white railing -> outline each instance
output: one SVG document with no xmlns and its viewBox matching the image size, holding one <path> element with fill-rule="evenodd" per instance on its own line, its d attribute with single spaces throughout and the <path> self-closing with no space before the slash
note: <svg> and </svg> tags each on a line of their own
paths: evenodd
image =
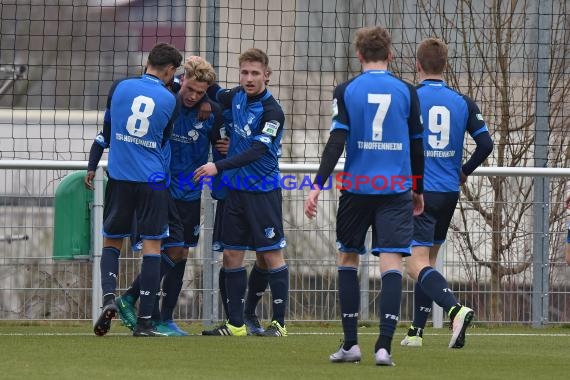
<svg viewBox="0 0 570 380">
<path fill-rule="evenodd" d="M 93 301 L 91 307 L 93 320 L 97 317 L 101 301 L 100 274 L 99 262 L 102 249 L 102 236 L 101 232 L 103 217 L 103 169 L 107 163 L 102 161 L 95 178 L 95 190 L 92 214 L 93 221 L 92 270 L 93 281 L 91 290 Z M 495 167 L 477 168 L 473 175 L 480 176 L 525 176 L 548 177 L 570 177 L 570 168 Z M 57 161 L 35 160 L 0 160 L 0 169 L 49 170 L 77 170 L 86 169 L 87 161 Z M 280 167 L 283 173 L 315 173 L 318 168 L 318 164 L 281 163 Z M 203 312 L 203 320 L 214 320 L 217 316 L 217 293 L 212 287 L 212 291 L 204 303 L 212 308 Z M 204 270 L 210 272 L 206 277 L 213 280 L 217 274 L 215 265 L 204 265 Z M 434 326 L 440 326 L 443 320 L 441 312 L 434 308 Z M 361 281 L 361 289 L 365 295 L 368 288 L 368 276 L 363 274 Z M 545 289 L 540 289 L 540 291 L 534 290 L 532 296 L 538 299 L 544 295 Z M 538 267 L 543 267 L 549 263 L 539 261 L 534 264 Z M 535 276 L 547 276 L 547 273 L 534 271 Z M 536 319 L 545 311 L 541 309 L 537 312 Z M 533 300 L 533 306 L 536 302 L 536 308 L 540 307 L 538 301 Z M 338 165 L 335 170 L 342 171 L 342 166 Z M 540 238 L 540 231 L 532 231 Z M 366 302 L 361 302 L 364 308 L 368 307 Z M 533 286 L 537 284 L 533 280 Z"/>
</svg>

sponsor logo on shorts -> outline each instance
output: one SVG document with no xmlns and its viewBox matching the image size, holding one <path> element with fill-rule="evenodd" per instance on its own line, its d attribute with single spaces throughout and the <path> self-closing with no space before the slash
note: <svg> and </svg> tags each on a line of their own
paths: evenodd
<svg viewBox="0 0 570 380">
<path fill-rule="evenodd" d="M 265 237 L 270 239 L 275 237 L 274 227 L 268 227 L 270 228 L 265 228 L 264 232 L 265 236 Z"/>
</svg>

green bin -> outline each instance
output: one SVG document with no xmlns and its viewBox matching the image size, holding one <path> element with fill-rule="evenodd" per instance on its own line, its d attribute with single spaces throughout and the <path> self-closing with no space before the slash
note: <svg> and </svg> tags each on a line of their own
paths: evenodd
<svg viewBox="0 0 570 380">
<path fill-rule="evenodd" d="M 87 172 L 85 171 L 77 171 L 67 175 L 60 183 L 56 189 L 55 198 L 54 232 L 53 247 L 53 259 L 58 260 L 88 259 L 91 254 L 91 204 L 93 203 L 94 191 L 87 189 L 84 184 L 84 178 Z"/>
</svg>

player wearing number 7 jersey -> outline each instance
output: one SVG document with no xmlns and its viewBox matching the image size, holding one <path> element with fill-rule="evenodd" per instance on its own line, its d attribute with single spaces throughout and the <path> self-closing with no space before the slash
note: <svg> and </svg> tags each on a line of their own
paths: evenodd
<svg viewBox="0 0 570 380">
<path fill-rule="evenodd" d="M 145 74 L 140 77 L 123 79 L 114 83 L 109 92 L 102 133 L 97 136 L 91 148 L 87 175 L 85 180 L 87 187 L 92 187 L 94 172 L 105 148 L 110 147 L 108 162 L 108 181 L 105 194 L 103 231 L 104 239 L 101 261 L 101 283 L 103 294 L 103 309 L 94 327 L 95 335 L 105 335 L 110 328 L 111 321 L 117 312 L 115 296 L 119 266 L 119 257 L 123 239 L 131 235 L 133 216 L 137 217 L 137 227 L 143 241 L 140 289 L 140 301 L 137 324 L 133 336 L 163 336 L 153 326 L 150 319 L 156 295 L 159 289 L 161 256 L 160 252 L 161 240 L 168 236 L 168 190 L 165 181 L 169 166 L 168 141 L 179 109 L 177 98 L 164 84 L 170 82 L 181 63 L 182 57 L 178 50 L 169 44 L 159 43 L 150 51 Z"/>
<path fill-rule="evenodd" d="M 322 179 L 330 176 L 346 144 L 346 158 L 344 172 L 354 178 L 360 175 L 360 181 L 341 192 L 337 216 L 338 276 L 340 305 L 344 337 L 344 344 L 328 358 L 333 362 L 355 362 L 361 360 L 361 352 L 357 340 L 357 328 L 360 294 L 357 272 L 360 254 L 366 254 L 365 239 L 368 228 L 372 226 L 372 254 L 379 256 L 382 284 L 380 295 L 380 333 L 374 349 L 376 365 L 392 366 L 391 343 L 398 322 L 402 289 L 402 256 L 410 256 L 413 228 L 413 214 L 420 214 L 423 209 L 423 164 L 422 125 L 417 94 L 414 87 L 398 78 L 388 71 L 388 65 L 393 57 L 390 34 L 381 27 L 359 29 L 356 33 L 355 47 L 357 56 L 362 65 L 362 73 L 349 81 L 341 84 L 334 91 L 333 98 L 331 134 L 325 148 L 314 185 L 305 202 L 305 214 L 310 218 L 315 217 Z M 394 178 L 407 178 L 402 182 L 390 181 Z M 412 174 L 416 178 L 415 185 L 411 178 Z"/>
<path fill-rule="evenodd" d="M 476 104 L 469 98 L 448 87 L 443 80 L 443 75 L 447 62 L 447 47 L 445 43 L 435 38 L 428 38 L 420 43 L 417 50 L 417 68 L 421 82 L 417 88 L 424 122 L 425 177 L 424 184 L 425 209 L 423 214 L 414 218 L 414 236 L 412 255 L 407 261 L 408 274 L 416 281 L 414 292 L 414 317 L 412 325 L 401 344 L 405 346 L 422 346 L 423 332 L 433 300 L 446 311 L 452 322 L 452 336 L 449 344 L 449 348 L 462 348 L 465 343 L 465 332 L 475 314 L 473 310 L 458 303 L 443 276 L 433 268 L 439 248 L 444 241 L 459 197 L 459 186 L 465 182 L 467 177 L 486 159 L 493 149 L 493 143 L 480 111 Z M 477 146 L 469 160 L 462 167 L 462 157 L 465 131 L 474 138 Z"/>
</svg>

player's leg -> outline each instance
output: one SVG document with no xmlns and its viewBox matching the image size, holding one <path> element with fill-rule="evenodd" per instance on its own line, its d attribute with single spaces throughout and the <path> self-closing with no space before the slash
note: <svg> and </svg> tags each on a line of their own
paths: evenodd
<svg viewBox="0 0 570 380">
<path fill-rule="evenodd" d="M 139 297 L 140 293 L 140 283 L 141 277 L 140 272 L 133 281 L 130 286 L 121 296 L 116 298 L 116 302 L 118 309 L 118 314 L 121 320 L 126 327 L 133 331 L 137 323 L 137 309 L 135 304 Z M 176 211 L 174 202 L 170 196 L 168 209 L 169 217 L 169 237 L 163 242 L 168 247 L 182 247 L 183 243 L 183 239 L 182 226 L 179 221 L 177 215 L 171 214 Z M 141 255 L 143 245 L 138 228 L 138 224 L 136 215 L 134 215 L 132 226 L 131 238 L 130 236 L 133 253 Z M 161 280 L 176 264 L 164 253 L 161 253 L 160 276 Z M 160 291 L 156 297 L 151 318 L 154 325 L 158 325 L 160 321 Z M 165 249 L 161 246 L 161 252 Z"/>
<path fill-rule="evenodd" d="M 282 250 L 263 251 L 268 268 L 269 283 L 272 299 L 272 314 L 271 323 L 265 331 L 258 332 L 259 335 L 272 337 L 287 336 L 287 332 L 285 324 L 285 314 L 288 300 L 289 282 L 289 270 L 284 258 Z"/>
<path fill-rule="evenodd" d="M 431 213 L 437 217 L 437 221 L 434 232 L 434 246 L 430 249 L 429 256 L 430 266 L 422 268 L 418 275 L 418 281 L 425 293 L 447 312 L 452 324 L 452 335 L 449 345 L 450 348 L 462 348 L 465 343 L 465 333 L 471 322 L 474 316 L 474 311 L 470 308 L 460 304 L 449 287 L 444 277 L 437 271 L 434 268 L 440 246 L 445 241 L 451 220 L 458 201 L 459 193 L 434 193 L 434 197 L 429 208 L 435 208 Z"/>
<path fill-rule="evenodd" d="M 94 325 L 94 333 L 99 336 L 107 334 L 111 327 L 111 322 L 118 312 L 115 300 L 115 294 L 119 264 L 120 248 L 122 244 L 122 239 L 116 239 L 104 238 L 104 246 L 100 264 L 101 268 L 101 282 L 103 297 L 103 303 L 101 312 Z"/>
<path fill-rule="evenodd" d="M 358 344 L 357 329 L 358 316 L 360 305 L 360 290 L 358 276 L 359 254 L 354 252 L 345 252 L 339 251 L 338 256 L 338 293 L 341 310 L 341 318 L 344 338 L 342 344 L 337 351 L 329 356 L 329 360 L 334 363 L 351 362 L 359 362 L 361 359 L 361 351 Z"/>
<path fill-rule="evenodd" d="M 380 333 L 375 345 L 375 361 L 377 365 L 386 366 L 394 365 L 392 358 L 392 341 L 399 317 L 402 292 L 402 256 L 410 256 L 410 247 L 413 236 L 413 209 L 411 192 L 380 197 L 375 219 L 372 230 L 372 253 L 379 256 L 381 274 L 382 278 L 382 287 L 380 293 L 380 306 L 379 310 L 380 322 Z"/>
<path fill-rule="evenodd" d="M 368 202 L 369 197 L 364 197 L 348 193 L 344 193 L 340 195 L 336 230 L 338 253 L 338 292 L 344 337 L 342 346 L 334 353 L 329 356 L 330 362 L 358 362 L 361 358 L 361 351 L 358 344 L 357 329 L 358 317 L 360 306 L 360 290 L 358 276 L 359 255 L 365 253 L 365 237 L 372 220 L 375 205 Z"/>
<path fill-rule="evenodd" d="M 165 336 L 158 332 L 152 322 L 152 317 L 160 287 L 161 273 L 161 248 L 162 240 L 168 236 L 168 214 L 169 194 L 167 189 L 153 189 L 147 184 L 137 184 L 136 192 L 132 195 L 137 199 L 137 220 L 141 237 L 143 239 L 142 260 L 140 275 L 140 297 L 137 324 L 133 333 L 134 336 Z"/>
<path fill-rule="evenodd" d="M 167 264 L 161 266 L 161 282 L 162 286 L 161 290 L 162 300 L 160 308 L 157 315 L 153 310 L 153 321 L 157 321 L 156 326 L 157 331 L 161 332 L 168 336 L 188 336 L 187 332 L 179 328 L 173 319 L 173 314 L 182 288 L 183 280 L 188 254 L 188 248 L 182 247 L 168 247 L 162 255 L 162 262 Z M 156 306 L 160 301 L 160 297 L 157 297 Z"/>
<path fill-rule="evenodd" d="M 244 204 L 241 198 L 242 192 L 231 190 L 225 200 L 222 221 L 224 251 L 223 263 L 224 267 L 226 297 L 227 301 L 228 321 L 224 324 L 211 330 L 206 330 L 201 333 L 205 335 L 240 336 L 247 336 L 247 331 L 243 319 L 243 310 L 244 306 L 243 302 L 247 285 L 247 273 L 243 263 L 245 251 L 251 249 L 249 242 L 251 233 L 247 220 L 244 220 Z"/>
<path fill-rule="evenodd" d="M 104 239 L 100 265 L 101 273 L 101 282 L 103 297 L 103 306 L 102 311 L 94 326 L 94 333 L 99 336 L 105 335 L 110 329 L 112 320 L 115 316 L 117 312 L 117 307 L 115 301 L 115 296 L 117 284 L 117 278 L 119 270 L 119 261 L 120 251 L 122 247 L 123 238 L 129 236 L 131 223 L 135 208 L 135 204 L 128 195 L 132 190 L 132 184 L 127 182 L 117 181 L 110 178 L 107 184 L 105 195 L 104 216 L 103 229 Z"/>
<path fill-rule="evenodd" d="M 452 323 L 452 335 L 449 345 L 450 348 L 462 348 L 465 344 L 465 333 L 473 318 L 474 312 L 471 308 L 461 305 L 449 287 L 443 275 L 434 269 L 437 254 L 441 245 L 437 244 L 429 248 L 429 252 L 424 253 L 428 258 L 429 264 L 422 267 L 416 270 L 418 280 L 416 284 L 428 299 L 432 300 L 437 304 L 448 314 Z M 424 328 L 427 315 L 421 315 L 419 321 L 416 321 L 416 315 L 414 315 L 414 321 L 412 327 Z M 413 255 L 415 255 L 417 249 L 427 250 L 427 247 L 414 247 Z M 408 332 L 408 336 L 412 333 L 411 328 Z M 417 311 L 418 305 L 415 305 Z M 404 345 L 404 340 L 401 344 Z"/>
<path fill-rule="evenodd" d="M 258 319 L 256 312 L 256 308 L 264 293 L 269 283 L 269 270 L 264 258 L 264 254 L 256 251 L 256 260 L 254 265 L 249 274 L 248 281 L 248 286 L 244 310 L 244 321 L 248 330 L 248 335 L 257 335 L 261 334 L 265 331 Z"/>
<path fill-rule="evenodd" d="M 136 302 L 138 299 L 140 292 L 140 283 L 141 275 L 139 273 L 128 289 L 119 297 L 116 298 L 116 302 L 118 310 L 118 315 L 125 326 L 133 331 L 137 322 L 137 313 Z M 161 254 L 160 278 L 162 279 L 176 264 L 164 253 Z M 160 300 L 160 296 L 157 294 L 151 318 L 155 324 L 161 320 L 159 304 Z M 140 249 L 136 250 L 132 250 L 141 255 L 142 247 L 142 240 L 140 243 Z"/>
<path fill-rule="evenodd" d="M 160 280 L 162 287 L 156 297 L 151 318 L 157 330 L 158 331 L 168 336 L 182 336 L 186 334 L 163 322 L 161 315 L 161 296 L 163 301 L 169 296 L 164 289 L 165 282 L 168 282 L 167 277 L 170 273 L 176 269 L 180 270 L 180 267 L 176 268 L 177 262 L 183 260 L 185 256 L 184 245 L 184 226 L 182 220 L 178 211 L 177 204 L 171 194 L 167 191 L 168 215 L 168 226 L 169 232 L 168 236 L 162 240 L 161 251 Z M 174 290 L 172 295 L 177 299 L 178 295 Z"/>
<path fill-rule="evenodd" d="M 124 326 L 133 331 L 136 325 L 137 317 L 137 312 L 136 303 L 139 297 L 140 289 L 140 272 L 135 278 L 127 290 L 120 296 L 116 298 L 116 304 L 118 309 L 117 313 L 121 320 Z M 142 249 L 142 241 L 138 229 L 136 215 L 133 215 L 131 230 L 130 241 L 133 253 L 140 256 Z"/>
<path fill-rule="evenodd" d="M 203 330 L 201 335 L 241 336 L 247 336 L 247 330 L 243 318 L 244 306 L 243 301 L 245 296 L 247 281 L 247 273 L 243 263 L 245 252 L 244 250 L 224 249 L 223 257 L 224 268 L 226 301 L 227 313 L 227 319 L 225 323 L 211 330 Z"/>
<path fill-rule="evenodd" d="M 289 288 L 289 270 L 284 258 L 282 249 L 286 246 L 282 218 L 282 200 L 281 189 L 263 193 L 246 193 L 243 198 L 247 221 L 251 227 L 253 248 L 258 254 L 262 254 L 268 270 L 268 282 L 270 287 L 272 299 L 272 314 L 271 323 L 262 336 L 287 336 L 287 331 L 285 325 L 285 313 L 287 305 Z M 262 278 L 258 279 L 255 291 L 260 292 L 265 289 L 266 285 Z"/>
<path fill-rule="evenodd" d="M 173 267 L 166 273 L 162 283 L 162 292 L 163 296 L 161 308 L 161 326 L 170 333 L 168 335 L 181 336 L 186 336 L 188 333 L 180 329 L 173 320 L 173 312 L 176 306 L 182 288 L 184 275 L 189 251 L 190 248 L 195 248 L 198 242 L 200 233 L 200 199 L 191 202 L 175 201 L 174 209 L 169 217 L 170 220 L 175 219 L 179 220 L 183 228 L 182 239 L 183 246 L 173 247 L 165 252 L 173 263 Z"/>
<path fill-rule="evenodd" d="M 414 289 L 414 311 L 412 324 L 408 330 L 407 334 L 401 342 L 401 346 L 420 347 L 423 345 L 423 332 L 432 309 L 432 298 L 424 292 L 423 288 L 417 280 L 417 273 L 412 274 L 413 270 L 411 268 L 415 265 L 419 265 L 422 260 L 421 256 L 425 256 L 426 263 L 424 265 L 425 267 L 429 266 L 429 259 L 428 259 L 430 247 L 418 246 L 413 246 L 412 251 L 412 256 L 407 259 L 407 272 L 410 277 L 415 280 Z"/>
<path fill-rule="evenodd" d="M 423 331 L 432 308 L 432 299 L 425 293 L 417 279 L 418 273 L 425 267 L 430 267 L 429 256 L 430 249 L 433 244 L 434 229 L 437 221 L 430 211 L 431 200 L 429 200 L 429 193 L 425 193 L 424 198 L 428 202 L 422 214 L 413 218 L 414 224 L 414 228 L 412 246 L 412 255 L 406 259 L 408 276 L 415 281 L 414 290 L 414 311 L 412 324 L 405 337 L 401 342 L 401 346 L 421 347 L 423 343 Z"/>
<path fill-rule="evenodd" d="M 402 254 L 397 252 L 384 252 L 379 252 L 382 283 L 382 287 L 379 295 L 380 299 L 380 306 L 379 310 L 380 322 L 380 332 L 376 342 L 374 350 L 375 354 L 375 361 L 377 365 L 388 366 L 394 365 L 392 358 L 392 352 L 391 345 L 394 333 L 398 323 L 402 292 Z"/>
</svg>

